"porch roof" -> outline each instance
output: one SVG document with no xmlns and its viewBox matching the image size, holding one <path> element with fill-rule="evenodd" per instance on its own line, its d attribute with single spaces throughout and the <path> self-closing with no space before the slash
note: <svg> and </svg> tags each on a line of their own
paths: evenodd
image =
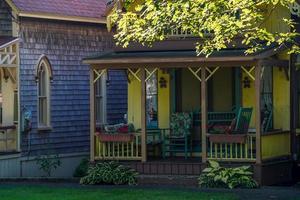
<svg viewBox="0 0 300 200">
<path fill-rule="evenodd" d="M 277 48 L 273 46 L 252 54 L 245 54 L 245 48 L 226 49 L 215 52 L 208 57 L 201 55 L 198 57 L 195 50 L 180 50 L 158 51 L 116 51 L 104 52 L 98 55 L 84 59 L 83 62 L 91 65 L 95 68 L 124 68 L 128 67 L 132 68 L 145 67 L 158 67 L 162 68 L 175 67 L 197 67 L 201 66 L 212 67 L 227 67 L 250 66 L 255 66 L 259 63 L 262 65 L 269 66 L 288 67 L 289 63 L 287 60 L 282 60 L 278 59 L 274 56 L 283 50 L 282 48 Z"/>
<path fill-rule="evenodd" d="M 9 68 L 16 67 L 18 66 L 18 54 L 17 45 L 19 41 L 19 38 L 2 36 L 0 38 L 0 65 L 1 69 L 3 67 Z"/>
</svg>

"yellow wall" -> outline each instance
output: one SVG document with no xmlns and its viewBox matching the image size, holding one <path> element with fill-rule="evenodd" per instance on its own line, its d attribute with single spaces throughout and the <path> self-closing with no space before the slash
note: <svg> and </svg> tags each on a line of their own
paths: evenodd
<svg viewBox="0 0 300 200">
<path fill-rule="evenodd" d="M 290 133 L 284 133 L 280 134 L 268 135 L 263 135 L 262 138 L 262 159 L 267 159 L 290 155 Z"/>
<path fill-rule="evenodd" d="M 132 76 L 129 76 L 131 81 L 128 84 L 128 123 L 133 123 L 135 128 L 141 128 L 141 82 L 140 82 Z"/>
<path fill-rule="evenodd" d="M 7 125 L 11 125 L 14 124 L 14 91 L 16 88 L 16 84 L 11 81 L 11 79 L 6 80 L 8 81 L 2 79 L 2 98 L 3 120 L 3 124 Z"/>
<path fill-rule="evenodd" d="M 252 107 L 253 109 L 253 113 L 251 118 L 250 127 L 250 128 L 254 128 L 255 126 L 255 85 L 254 81 L 250 78 L 249 77 L 250 83 L 250 88 L 244 88 L 242 83 L 242 106 L 245 107 Z M 247 76 L 243 71 L 242 76 L 242 80 L 245 80 L 243 79 Z"/>
<path fill-rule="evenodd" d="M 286 76 L 283 70 L 284 69 L 280 69 L 277 67 L 273 67 L 273 106 L 274 128 L 277 129 L 289 130 L 290 128 L 290 97 L 289 82 L 286 78 Z M 251 87 L 249 88 L 242 88 L 242 106 L 245 107 L 253 107 L 253 113 L 250 125 L 251 129 L 255 127 L 255 84 L 253 80 L 249 78 L 251 81 Z M 243 79 L 246 75 L 245 72 L 244 74 L 243 72 Z"/>
<path fill-rule="evenodd" d="M 158 72 L 158 112 L 159 128 L 169 128 L 170 108 L 170 78 L 169 74 L 163 73 L 160 69 Z M 140 82 L 132 76 L 130 76 L 130 83 L 128 83 L 128 122 L 134 124 L 135 128 L 141 128 L 141 82 Z M 167 88 L 160 88 L 159 83 L 159 81 L 161 77 L 165 78 L 167 81 Z"/>
<path fill-rule="evenodd" d="M 220 112 L 225 111 L 223 112 L 229 111 L 232 109 L 233 101 L 232 96 L 233 98 L 233 77 L 232 68 L 221 68 L 213 75 L 212 79 L 213 83 L 212 82 L 213 92 L 213 102 L 212 107 L 213 105 L 213 111 Z"/>
<path fill-rule="evenodd" d="M 187 69 L 183 69 L 182 72 L 181 76 L 181 80 L 182 92 L 181 90 L 182 96 L 181 95 L 182 102 L 182 111 L 188 112 L 195 111 L 199 111 L 201 106 L 201 84 L 199 80 Z"/>
<path fill-rule="evenodd" d="M 273 69 L 273 90 L 274 112 L 274 128 L 278 129 L 289 130 L 290 130 L 290 82 L 288 81 L 285 73 L 284 70 L 277 67 Z M 279 56 L 282 59 L 289 59 L 289 55 L 285 54 L 283 54 Z"/>
<path fill-rule="evenodd" d="M 166 73 L 163 73 L 160 69 L 158 72 L 158 112 L 159 128 L 169 128 L 170 110 L 170 75 Z M 167 88 L 163 88 L 159 87 L 159 82 L 161 78 L 164 78 L 167 82 Z"/>
</svg>

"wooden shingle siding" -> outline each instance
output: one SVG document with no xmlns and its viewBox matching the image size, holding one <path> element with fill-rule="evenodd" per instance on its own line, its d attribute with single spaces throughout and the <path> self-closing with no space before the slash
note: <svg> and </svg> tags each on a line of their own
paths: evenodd
<svg viewBox="0 0 300 200">
<path fill-rule="evenodd" d="M 32 123 L 30 155 L 48 153 L 64 153 L 89 152 L 89 66 L 82 64 L 82 59 L 92 55 L 111 48 L 113 43 L 111 35 L 107 31 L 105 26 L 66 22 L 26 19 L 20 19 L 20 36 L 22 40 L 20 48 L 20 62 L 21 108 L 24 107 L 32 111 L 33 116 Z M 35 81 L 35 69 L 37 61 L 42 54 L 45 54 L 49 59 L 51 63 L 53 72 L 53 81 L 51 84 L 51 122 L 52 130 L 47 132 L 37 132 L 37 84 Z M 122 121 L 123 116 L 127 109 L 127 80 L 125 74 L 119 71 L 112 71 L 110 74 L 110 83 L 108 87 L 108 119 L 110 123 Z M 28 135 L 22 134 L 22 152 L 26 153 L 28 146 Z"/>
<path fill-rule="evenodd" d="M 0 36 L 12 36 L 12 25 L 11 10 L 8 6 L 4 0 L 1 0 L 0 3 Z"/>
</svg>

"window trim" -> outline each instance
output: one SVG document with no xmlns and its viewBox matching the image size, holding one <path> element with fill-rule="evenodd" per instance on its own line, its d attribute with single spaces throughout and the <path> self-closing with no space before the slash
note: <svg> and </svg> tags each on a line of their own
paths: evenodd
<svg viewBox="0 0 300 200">
<path fill-rule="evenodd" d="M 96 81 L 94 89 L 95 91 L 94 99 L 95 109 L 95 118 L 96 126 L 99 127 L 100 127 L 107 124 L 107 85 L 108 73 L 104 73 L 102 77 L 101 77 Z M 97 116 L 97 95 L 97 84 L 99 84 L 99 80 L 101 82 L 100 84 L 102 92 L 102 111 L 102 123 L 98 121 Z"/>
<path fill-rule="evenodd" d="M 43 54 L 40 58 L 36 67 L 36 73 L 35 78 L 37 85 L 37 130 L 40 131 L 47 131 L 52 130 L 51 123 L 51 83 L 53 79 L 53 76 L 51 64 L 48 58 L 44 55 Z M 46 107 L 47 105 L 46 112 L 46 123 L 45 125 L 40 123 L 40 99 L 41 97 L 46 98 Z M 45 86 L 46 92 L 45 90 L 45 95 L 40 95 L 40 86 L 39 88 L 40 80 L 41 78 L 39 73 L 42 66 L 44 66 L 46 80 L 45 81 Z"/>
</svg>

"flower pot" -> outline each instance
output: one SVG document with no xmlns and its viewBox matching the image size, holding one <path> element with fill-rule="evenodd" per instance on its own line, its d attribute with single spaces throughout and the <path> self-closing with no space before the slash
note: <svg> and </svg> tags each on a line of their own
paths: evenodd
<svg viewBox="0 0 300 200">
<path fill-rule="evenodd" d="M 100 133 L 96 133 L 96 135 L 100 138 L 98 139 L 102 142 L 131 142 L 133 141 L 135 137 L 134 134 L 123 134 L 125 133 L 119 134 L 120 133 L 116 134 L 108 134 Z"/>
<path fill-rule="evenodd" d="M 210 142 L 215 143 L 246 143 L 247 135 L 245 134 L 210 134 L 208 137 Z"/>
</svg>

